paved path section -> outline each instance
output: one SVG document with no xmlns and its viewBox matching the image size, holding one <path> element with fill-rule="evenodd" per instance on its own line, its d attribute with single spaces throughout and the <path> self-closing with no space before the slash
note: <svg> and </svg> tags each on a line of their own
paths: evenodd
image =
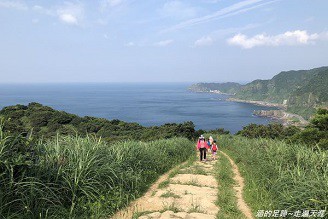
<svg viewBox="0 0 328 219">
<path fill-rule="evenodd" d="M 170 178 L 170 173 L 163 176 L 156 182 L 144 196 L 137 200 L 127 209 L 115 215 L 113 218 L 122 218 L 131 219 L 136 212 L 137 212 L 141 215 L 136 218 L 143 219 L 167 219 L 171 218 L 182 219 L 215 219 L 219 209 L 216 203 L 218 193 L 217 186 L 218 185 L 213 173 L 214 165 L 216 161 L 201 162 L 197 161 L 190 165 L 183 164 L 178 170 L 174 170 L 176 174 Z"/>
<path fill-rule="evenodd" d="M 132 202 L 130 206 L 122 210 L 112 217 L 114 219 L 130 219 L 134 218 L 143 219 L 168 219 L 172 218 L 179 219 L 215 219 L 220 209 L 217 202 L 218 192 L 218 184 L 214 176 L 214 164 L 218 161 L 212 160 L 210 156 L 208 161 L 204 162 L 197 161 L 191 164 L 184 163 L 175 169 L 164 175 L 154 184 L 144 196 Z M 244 180 L 240 174 L 237 166 L 231 158 L 226 153 L 220 152 L 230 161 L 234 175 L 234 179 L 235 183 L 234 188 L 236 195 L 237 205 L 240 211 L 244 214 L 246 218 L 252 219 L 254 218 L 250 209 L 244 200 L 242 195 L 244 184 Z"/>
</svg>

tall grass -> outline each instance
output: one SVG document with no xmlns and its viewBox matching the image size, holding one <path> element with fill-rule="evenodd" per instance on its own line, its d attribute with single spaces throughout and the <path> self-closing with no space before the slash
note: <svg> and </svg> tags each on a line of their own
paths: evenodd
<svg viewBox="0 0 328 219">
<path fill-rule="evenodd" d="M 177 164 L 184 161 L 193 154 L 193 145 L 189 140 L 182 138 L 175 138 L 167 140 L 160 140 L 146 143 L 131 141 L 109 144 L 90 136 L 85 138 L 69 136 L 59 136 L 55 139 L 47 142 L 31 145 L 32 149 L 28 159 L 21 159 L 25 152 L 19 151 L 12 152 L 16 147 L 12 137 L 0 132 L 0 215 L 4 218 L 97 218 L 110 215 L 144 193 L 159 176 Z"/>
<path fill-rule="evenodd" d="M 221 136 L 219 140 L 222 150 L 228 153 L 236 162 L 246 180 L 245 191 L 246 201 L 250 204 L 254 211 L 261 210 L 284 209 L 292 211 L 306 209 L 324 210 L 328 208 L 328 153 L 319 149 L 314 150 L 304 145 L 293 145 L 287 144 L 282 141 L 259 139 L 248 139 L 243 137 L 233 136 Z"/>
</svg>

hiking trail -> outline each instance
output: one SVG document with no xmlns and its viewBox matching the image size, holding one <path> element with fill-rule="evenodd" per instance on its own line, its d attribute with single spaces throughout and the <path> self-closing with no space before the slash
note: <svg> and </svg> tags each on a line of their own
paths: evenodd
<svg viewBox="0 0 328 219">
<path fill-rule="evenodd" d="M 170 218 L 191 219 L 215 219 L 220 209 L 216 202 L 218 195 L 218 184 L 214 176 L 214 164 L 218 161 L 212 160 L 210 155 L 209 161 L 205 162 L 196 161 L 192 163 L 184 163 L 173 169 L 159 178 L 156 183 L 152 185 L 145 195 L 134 201 L 126 208 L 115 214 L 112 218 L 115 219 L 130 219 L 134 218 L 143 219 L 166 219 Z M 232 165 L 235 175 L 236 184 L 234 188 L 236 192 L 237 203 L 238 207 L 247 218 L 253 218 L 250 210 L 242 198 L 243 181 L 237 168 L 237 173 L 234 169 L 239 167 Z M 228 158 L 230 161 L 234 162 Z"/>
</svg>

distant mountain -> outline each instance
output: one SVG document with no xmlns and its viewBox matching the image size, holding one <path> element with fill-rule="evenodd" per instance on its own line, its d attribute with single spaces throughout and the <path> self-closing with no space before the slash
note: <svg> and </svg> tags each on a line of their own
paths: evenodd
<svg viewBox="0 0 328 219">
<path fill-rule="evenodd" d="M 200 83 L 194 84 L 188 88 L 190 89 L 189 90 L 196 92 L 215 92 L 229 94 L 234 94 L 243 86 L 238 83 L 232 82 L 228 82 L 226 83 Z"/>
<path fill-rule="evenodd" d="M 328 108 L 328 68 L 319 72 L 314 75 L 308 81 L 304 81 L 304 84 L 292 92 L 288 99 L 288 110 L 299 114 L 308 117 L 314 113 L 314 109 L 319 107 L 324 108 Z"/>
<path fill-rule="evenodd" d="M 206 83 L 196 84 L 191 87 L 201 88 L 203 92 L 209 92 L 212 90 L 218 90 L 224 93 L 235 93 L 235 98 L 246 100 L 264 101 L 272 103 L 287 104 L 287 111 L 299 114 L 307 118 L 314 113 L 316 107 L 322 107 L 326 108 L 328 105 L 328 67 L 321 67 L 309 70 L 289 71 L 284 71 L 278 74 L 269 80 L 255 80 L 245 85 L 241 85 L 236 83 L 226 83 L 222 84 L 214 83 Z"/>
<path fill-rule="evenodd" d="M 291 93 L 307 85 L 318 73 L 323 72 L 328 72 L 328 67 L 322 67 L 314 69 L 310 70 L 290 71 L 285 71 L 278 74 L 269 80 L 256 80 L 249 83 L 245 85 L 237 92 L 236 97 L 242 99 L 248 99 L 266 101 L 277 103 L 281 103 L 286 100 L 290 97 Z"/>
</svg>

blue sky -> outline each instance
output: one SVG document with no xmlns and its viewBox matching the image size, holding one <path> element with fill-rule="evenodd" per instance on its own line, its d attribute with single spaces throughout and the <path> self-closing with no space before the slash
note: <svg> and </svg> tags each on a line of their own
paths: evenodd
<svg viewBox="0 0 328 219">
<path fill-rule="evenodd" d="M 91 1 L 81 0 L 56 1 L 52 0 L 0 0 L 0 82 L 176 82 L 203 82 L 250 81 L 254 79 L 267 79 L 281 71 L 295 69 L 308 69 L 328 65 L 328 18 L 327 14 L 328 0 L 182 0 L 95 0 Z"/>
</svg>

